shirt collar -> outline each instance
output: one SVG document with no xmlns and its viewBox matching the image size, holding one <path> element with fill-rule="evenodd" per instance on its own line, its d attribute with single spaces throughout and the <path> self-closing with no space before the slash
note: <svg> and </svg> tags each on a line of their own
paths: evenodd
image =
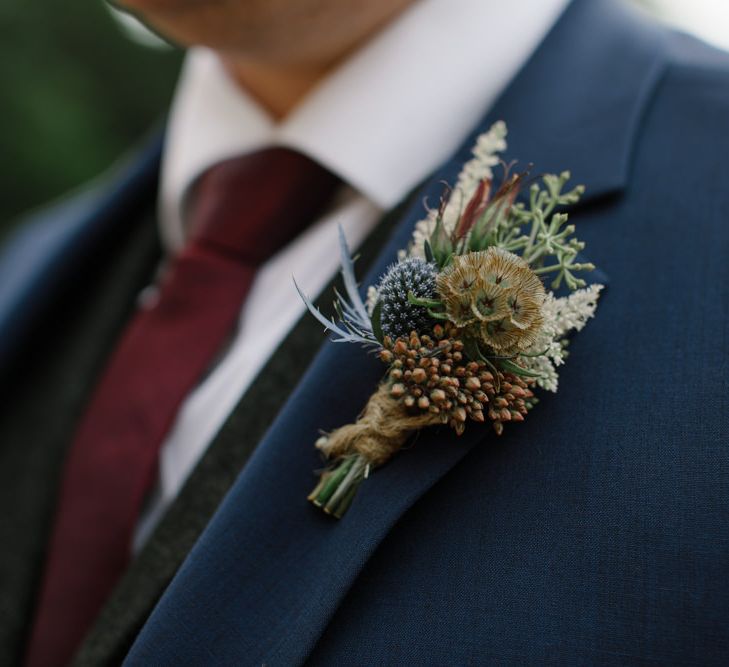
<svg viewBox="0 0 729 667">
<path fill-rule="evenodd" d="M 187 189 L 201 172 L 221 160 L 272 145 L 282 145 L 297 149 L 323 164 L 382 209 L 392 207 L 415 185 L 449 157 L 530 56 L 567 5 L 569 0 L 526 0 L 516 3 L 499 3 L 480 0 L 419 0 L 323 80 L 283 121 L 276 123 L 254 99 L 232 83 L 214 53 L 201 47 L 189 50 L 171 111 L 163 163 L 160 201 L 163 238 L 172 249 L 183 244 L 182 206 Z"/>
</svg>

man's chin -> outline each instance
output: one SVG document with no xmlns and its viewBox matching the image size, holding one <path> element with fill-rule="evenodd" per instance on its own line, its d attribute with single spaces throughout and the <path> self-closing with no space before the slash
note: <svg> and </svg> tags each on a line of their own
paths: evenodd
<svg viewBox="0 0 729 667">
<path fill-rule="evenodd" d="M 184 47 L 195 45 L 204 45 L 214 48 L 222 48 L 227 46 L 225 37 L 229 37 L 226 27 L 231 23 L 226 18 L 227 0 L 109 0 L 119 10 L 133 15 L 155 32 L 167 40 Z"/>
</svg>

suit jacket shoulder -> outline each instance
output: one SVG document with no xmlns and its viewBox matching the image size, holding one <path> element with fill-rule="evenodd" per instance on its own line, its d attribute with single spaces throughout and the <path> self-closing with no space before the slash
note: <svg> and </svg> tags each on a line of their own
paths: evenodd
<svg viewBox="0 0 729 667">
<path fill-rule="evenodd" d="M 655 92 L 655 97 L 647 115 L 647 121 L 662 124 L 662 130 L 670 124 L 674 131 L 663 138 L 671 150 L 683 153 L 686 161 L 690 161 L 689 155 L 694 154 L 695 171 L 710 171 L 710 165 L 705 164 L 704 158 L 726 153 L 729 146 L 729 53 L 711 46 L 692 36 L 671 30 L 667 35 L 666 64 L 662 79 Z M 644 141 L 651 141 L 651 136 L 645 136 Z M 683 133 L 690 131 L 688 137 Z M 695 140 L 702 140 L 696 145 Z"/>
<path fill-rule="evenodd" d="M 0 655 L 11 664 L 19 664 L 31 614 L 65 451 L 85 398 L 140 290 L 149 281 L 160 254 L 153 209 L 159 148 L 152 147 L 113 177 L 70 201 L 34 215 L 11 241 L 0 264 L 0 351 L 3 360 L 0 376 L 0 504 L 4 509 L 0 516 Z"/>
<path fill-rule="evenodd" d="M 712 47 L 691 36 L 671 31 L 666 34 L 666 65 L 641 125 L 632 160 L 631 188 L 642 188 L 654 200 L 643 217 L 648 220 L 655 211 L 668 209 L 671 213 L 662 222 L 663 228 L 679 227 L 686 238 L 703 236 L 714 240 L 705 250 L 714 253 L 727 252 L 726 240 L 729 227 L 726 223 L 729 216 L 729 190 L 726 186 L 726 157 L 729 152 L 729 53 Z M 663 240 L 659 234 L 650 244 L 657 249 L 662 247 Z"/>
<path fill-rule="evenodd" d="M 33 212 L 20 222 L 15 232 L 0 250 L 0 378 L 14 357 L 19 355 L 23 339 L 36 330 L 48 309 L 68 290 L 77 287 L 81 276 L 88 266 L 133 225 L 142 208 L 149 209 L 155 197 L 162 144 L 161 134 L 156 132 L 146 141 L 95 182 L 59 202 Z"/>
</svg>

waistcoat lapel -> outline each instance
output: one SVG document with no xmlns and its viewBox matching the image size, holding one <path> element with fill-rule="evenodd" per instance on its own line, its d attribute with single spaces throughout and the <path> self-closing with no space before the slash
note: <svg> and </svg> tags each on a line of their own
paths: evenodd
<svg viewBox="0 0 729 667">
<path fill-rule="evenodd" d="M 135 559 L 103 609 L 76 656 L 75 665 L 117 664 L 123 660 L 135 636 L 210 519 L 285 401 L 291 387 L 295 386 L 323 342 L 321 326 L 312 318 L 304 316 L 290 333 L 241 399 L 143 548 Z M 358 254 L 358 264 L 368 266 L 380 251 L 402 209 L 398 207 L 386 215 L 365 242 Z M 335 298 L 334 289 L 343 290 L 337 278 L 317 300 L 317 306 L 328 309 Z"/>
<path fill-rule="evenodd" d="M 346 516 L 338 523 L 311 507 L 306 499 L 321 463 L 313 446 L 321 429 L 331 430 L 355 419 L 384 373 L 381 363 L 355 346 L 326 343 L 242 471 L 220 507 L 160 601 L 129 654 L 128 664 L 298 664 L 306 658 L 348 589 L 389 530 L 414 503 L 477 444 L 492 437 L 490 429 L 472 425 L 460 439 L 444 428 L 423 431 L 412 445 L 366 481 Z M 570 167 L 577 181 L 587 184 L 586 202 L 619 192 L 628 179 L 631 149 L 643 110 L 662 71 L 658 33 L 608 0 L 578 0 L 574 2 L 529 63 L 450 162 L 439 169 L 404 216 L 363 284 L 373 284 L 408 241 L 414 224 L 423 214 L 422 197 L 436 203 L 444 181 L 453 184 L 476 136 L 497 119 L 506 119 L 511 132 L 508 156 L 533 161 L 535 174 Z"/>
</svg>

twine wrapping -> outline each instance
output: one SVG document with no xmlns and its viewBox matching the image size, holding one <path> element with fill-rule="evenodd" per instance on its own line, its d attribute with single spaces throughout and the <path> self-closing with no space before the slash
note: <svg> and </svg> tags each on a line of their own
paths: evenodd
<svg viewBox="0 0 729 667">
<path fill-rule="evenodd" d="M 426 426 L 442 423 L 442 416 L 428 412 L 414 415 L 408 413 L 402 404 L 391 396 L 389 386 L 384 382 L 371 397 L 361 415 L 355 423 L 346 425 L 321 438 L 316 445 L 329 459 L 337 459 L 354 454 L 362 455 L 372 467 L 378 467 L 387 462 L 405 443 L 412 433 Z"/>
</svg>

